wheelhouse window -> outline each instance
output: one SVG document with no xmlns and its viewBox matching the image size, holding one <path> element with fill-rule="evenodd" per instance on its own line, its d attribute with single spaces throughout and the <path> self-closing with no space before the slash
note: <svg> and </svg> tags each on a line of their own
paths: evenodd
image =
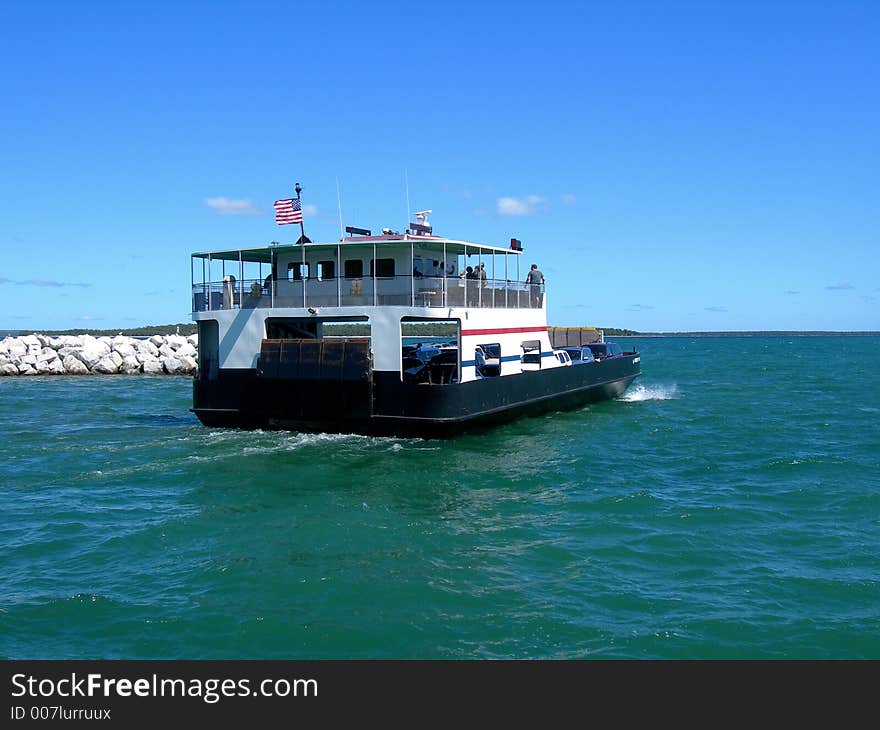
<svg viewBox="0 0 880 730">
<path fill-rule="evenodd" d="M 300 281 L 309 277 L 309 266 L 307 263 L 299 262 L 293 262 L 288 264 L 288 281 Z"/>
<path fill-rule="evenodd" d="M 363 278 L 363 261 L 359 259 L 349 259 L 344 262 L 344 274 L 345 278 Z"/>
<path fill-rule="evenodd" d="M 333 279 L 335 276 L 335 262 L 331 260 L 327 260 L 323 261 L 318 261 L 316 265 L 316 276 L 318 280 L 322 280 Z"/>
<path fill-rule="evenodd" d="M 370 265 L 370 276 L 375 276 L 379 278 L 393 278 L 395 275 L 395 262 L 393 258 L 385 258 L 381 259 L 371 260 Z"/>
</svg>

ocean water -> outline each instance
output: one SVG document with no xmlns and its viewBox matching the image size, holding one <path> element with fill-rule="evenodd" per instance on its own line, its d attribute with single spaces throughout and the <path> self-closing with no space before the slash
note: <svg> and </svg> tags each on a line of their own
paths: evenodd
<svg viewBox="0 0 880 730">
<path fill-rule="evenodd" d="M 190 413 L 191 381 L 172 377 L 0 378 L 0 658 L 73 658 L 349 658 L 880 659 L 880 337 L 721 337 L 637 339 L 644 373 L 623 398 L 575 411 L 522 420 L 487 433 L 437 441 L 205 429 Z"/>
</svg>

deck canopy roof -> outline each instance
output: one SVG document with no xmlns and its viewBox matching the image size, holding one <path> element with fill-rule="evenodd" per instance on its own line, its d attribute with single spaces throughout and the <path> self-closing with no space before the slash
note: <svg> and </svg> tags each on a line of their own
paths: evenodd
<svg viewBox="0 0 880 730">
<path fill-rule="evenodd" d="M 345 250 L 361 248 L 372 250 L 373 246 L 404 249 L 414 246 L 420 251 L 430 251 L 445 252 L 447 256 L 475 254 L 479 252 L 490 254 L 521 255 L 522 251 L 509 248 L 467 242 L 432 236 L 399 234 L 395 235 L 347 237 L 337 242 L 290 244 L 276 244 L 255 248 L 246 248 L 193 253 L 191 257 L 214 260 L 239 261 L 271 264 L 275 255 L 280 253 L 306 250 L 335 249 L 340 246 Z"/>
</svg>

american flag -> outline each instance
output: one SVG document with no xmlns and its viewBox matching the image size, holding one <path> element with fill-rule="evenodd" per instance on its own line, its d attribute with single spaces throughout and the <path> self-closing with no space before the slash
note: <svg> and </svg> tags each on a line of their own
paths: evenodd
<svg viewBox="0 0 880 730">
<path fill-rule="evenodd" d="M 303 221 L 300 199 L 284 199 L 282 200 L 277 200 L 274 204 L 276 215 L 276 221 L 278 225 L 302 223 Z"/>
</svg>

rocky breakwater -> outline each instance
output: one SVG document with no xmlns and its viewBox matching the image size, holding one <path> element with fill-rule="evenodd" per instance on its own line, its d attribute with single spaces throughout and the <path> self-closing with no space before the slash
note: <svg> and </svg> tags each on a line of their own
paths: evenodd
<svg viewBox="0 0 880 730">
<path fill-rule="evenodd" d="M 197 369 L 197 335 L 156 335 L 142 339 L 119 335 L 115 337 L 82 335 L 47 336 L 39 333 L 25 336 L 7 337 L 0 341 L 0 376 L 23 375 L 153 374 L 160 375 L 194 375 Z"/>
</svg>

